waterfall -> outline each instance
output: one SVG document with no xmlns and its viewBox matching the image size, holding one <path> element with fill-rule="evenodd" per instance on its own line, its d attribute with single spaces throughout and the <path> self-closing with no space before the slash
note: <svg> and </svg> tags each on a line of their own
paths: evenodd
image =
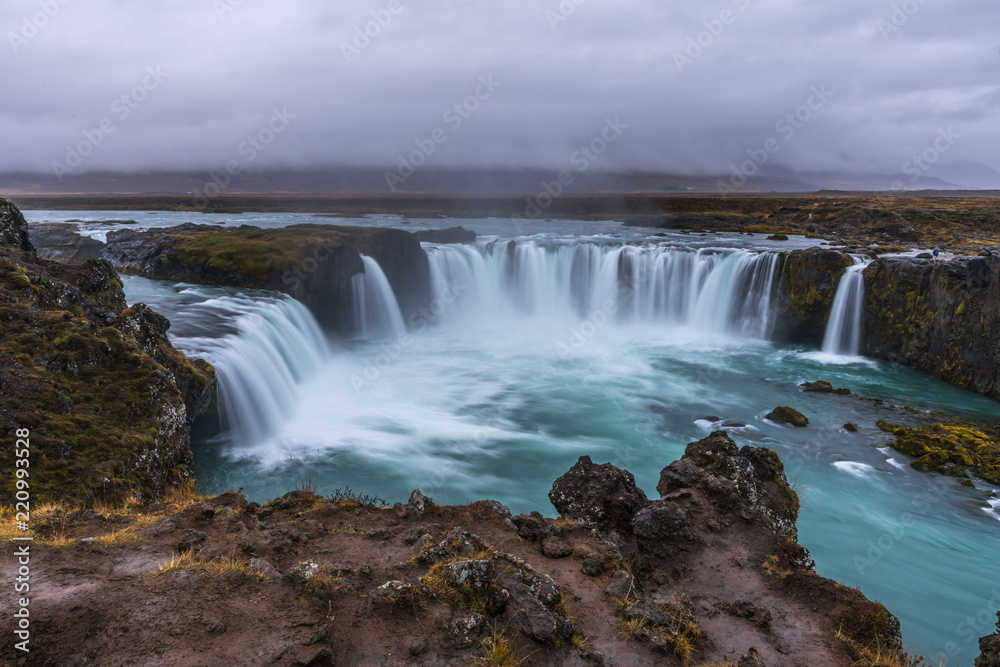
<svg viewBox="0 0 1000 667">
<path fill-rule="evenodd" d="M 450 287 L 462 296 L 447 317 L 501 323 L 515 316 L 568 320 L 578 319 L 603 309 L 620 324 L 660 324 L 691 327 L 713 333 L 739 333 L 748 337 L 766 339 L 771 331 L 770 309 L 780 262 L 779 253 L 705 249 L 697 250 L 666 246 L 615 246 L 590 243 L 546 245 L 531 241 L 514 243 L 481 243 L 476 246 L 427 246 L 434 293 L 439 294 Z"/>
<path fill-rule="evenodd" d="M 387 278 L 376 260 L 370 257 L 361 255 L 365 271 L 353 276 L 353 307 L 355 331 L 358 337 L 364 339 L 387 339 L 397 335 L 405 330 L 404 320 L 397 301 Z"/>
<path fill-rule="evenodd" d="M 847 269 L 839 282 L 826 330 L 822 349 L 824 353 L 837 355 L 858 356 L 861 334 L 864 287 L 863 271 L 867 265 L 862 258 L 855 257 L 855 264 Z"/>
<path fill-rule="evenodd" d="M 328 356 L 327 342 L 312 314 L 301 303 L 289 298 L 249 298 L 240 296 L 215 298 L 195 304 L 205 318 L 214 318 L 223 322 L 228 334 L 221 337 L 181 337 L 174 340 L 178 348 L 195 356 L 205 358 L 216 370 L 219 386 L 220 409 L 224 424 L 231 432 L 235 441 L 246 443 L 260 442 L 277 433 L 291 414 L 296 402 L 298 385 L 310 378 Z"/>
</svg>

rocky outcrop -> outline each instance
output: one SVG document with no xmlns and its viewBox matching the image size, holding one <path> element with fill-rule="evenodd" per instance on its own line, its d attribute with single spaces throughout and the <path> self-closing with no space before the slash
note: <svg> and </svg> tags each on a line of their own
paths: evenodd
<svg viewBox="0 0 1000 667">
<path fill-rule="evenodd" d="M 110 233 L 104 255 L 121 271 L 151 278 L 272 290 L 285 293 L 304 303 L 326 329 L 343 333 L 352 333 L 354 288 L 352 278 L 364 271 L 362 253 L 377 260 L 391 284 L 405 318 L 425 307 L 430 298 L 430 272 L 427 257 L 417 240 L 409 232 L 393 229 L 349 227 L 313 224 L 296 225 L 277 229 L 264 229 L 248 226 L 232 229 L 215 226 L 186 224 L 177 227 L 140 232 L 121 230 Z"/>
<path fill-rule="evenodd" d="M 413 232 L 413 235 L 418 241 L 439 244 L 452 244 L 473 243 L 477 240 L 477 235 L 474 231 L 466 230 L 463 227 L 459 226 L 446 229 L 436 230 L 428 230 Z"/>
<path fill-rule="evenodd" d="M 821 248 L 803 249 L 785 254 L 776 301 L 772 311 L 774 325 L 773 336 L 774 340 L 818 345 L 822 343 L 839 281 L 848 267 L 854 263 L 850 255 Z"/>
<path fill-rule="evenodd" d="M 211 408 L 215 394 L 214 372 L 204 361 L 191 362 L 174 349 L 166 337 L 167 321 L 141 304 L 128 308 L 118 274 L 106 260 L 90 260 L 78 265 L 51 262 L 23 249 L 23 226 L 11 228 L 4 238 L 17 242 L 0 246 L 0 429 L 30 429 L 32 497 L 36 502 L 57 498 L 116 500 L 127 496 L 148 500 L 161 496 L 169 484 L 191 477 L 190 426 L 194 419 Z M 0 447 L 0 471 L 14 468 L 14 447 Z M 10 501 L 14 490 L 14 475 L 2 476 L 0 500 Z"/>
<path fill-rule="evenodd" d="M 997 633 L 979 639 L 980 656 L 975 661 L 975 667 L 1000 667 L 1000 612 L 998 612 Z"/>
<path fill-rule="evenodd" d="M 637 487 L 633 475 L 610 464 L 595 465 L 589 456 L 583 456 L 567 473 L 557 479 L 548 495 L 551 502 L 562 516 L 581 521 L 604 532 L 619 531 L 631 532 L 631 521 L 635 514 L 649 503 L 645 493 Z"/>
<path fill-rule="evenodd" d="M 30 240 L 40 256 L 47 259 L 60 260 L 71 262 L 80 262 L 101 257 L 105 244 L 95 239 L 81 235 L 77 232 L 78 228 L 74 223 L 43 223 L 30 225 L 28 229 Z"/>
<path fill-rule="evenodd" d="M 684 662 L 694 653 L 701 661 L 712 656 L 709 647 L 724 644 L 727 636 L 739 635 L 741 644 L 729 649 L 746 652 L 740 664 L 851 664 L 873 649 L 904 659 L 898 621 L 883 606 L 815 574 L 813 562 L 807 550 L 797 544 L 798 497 L 788 484 L 779 456 L 767 448 L 739 447 L 721 430 L 700 441 L 689 444 L 683 457 L 661 470 L 658 499 L 642 503 L 630 488 L 631 475 L 610 465 L 597 466 L 585 458 L 555 484 L 551 497 L 566 519 L 574 519 L 594 527 L 594 517 L 608 517 L 614 507 L 617 526 L 631 510 L 631 531 L 617 530 L 607 538 L 631 564 L 631 572 L 617 571 L 612 576 L 606 592 L 620 599 L 620 613 L 630 636 L 654 651 L 667 652 Z M 791 617 L 784 614 L 799 614 L 794 628 L 812 636 L 792 638 L 774 619 Z M 784 600 L 788 607 L 773 606 L 773 595 Z M 685 602 L 689 594 L 701 600 L 695 607 Z M 721 626 L 712 626 L 719 617 L 729 619 Z"/>
<path fill-rule="evenodd" d="M 910 465 L 919 470 L 934 470 L 954 477 L 977 477 L 1000 486 L 1000 428 L 983 426 L 993 432 L 989 434 L 969 425 L 955 423 L 937 424 L 913 428 L 892 425 L 880 420 L 876 423 L 880 430 L 893 434 L 896 439 L 888 445 L 896 450 L 914 458 Z"/>
<path fill-rule="evenodd" d="M 688 446 L 683 458 L 662 470 L 658 500 L 648 501 L 625 470 L 582 460 L 555 484 L 553 497 L 575 516 L 553 520 L 534 513 L 511 518 L 509 510 L 493 500 L 448 507 L 415 491 L 407 503 L 392 506 L 344 491 L 325 498 L 308 490 L 293 491 L 262 506 L 234 492 L 211 498 L 179 499 L 134 511 L 41 513 L 34 519 L 34 551 L 50 572 L 32 599 L 32 614 L 46 619 L 46 641 L 32 646 L 34 659 L 46 664 L 73 664 L 82 653 L 95 664 L 130 664 L 168 646 L 176 664 L 361 665 L 531 664 L 556 666 L 737 664 L 743 667 L 798 665 L 851 666 L 878 652 L 881 664 L 908 665 L 899 648 L 899 623 L 883 606 L 814 573 L 807 553 L 795 543 L 796 500 L 776 455 L 767 449 L 739 448 L 722 432 Z M 560 539 L 571 553 L 550 553 L 545 544 Z M 15 657 L 11 642 L 0 645 L 0 662 Z M 614 535 L 595 526 L 616 516 Z"/>
<path fill-rule="evenodd" d="M 865 319 L 862 350 L 866 355 L 907 365 L 959 386 L 1000 399 L 1000 256 L 970 257 L 938 262 L 908 258 L 881 258 L 865 269 Z"/>
<path fill-rule="evenodd" d="M 27 251 L 34 250 L 27 232 L 27 224 L 18 208 L 4 199 L 0 199 L 0 245 Z"/>
</svg>

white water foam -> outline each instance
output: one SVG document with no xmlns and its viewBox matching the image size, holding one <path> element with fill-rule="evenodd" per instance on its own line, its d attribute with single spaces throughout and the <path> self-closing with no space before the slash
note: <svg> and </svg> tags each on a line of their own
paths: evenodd
<svg viewBox="0 0 1000 667">
<path fill-rule="evenodd" d="M 861 479 L 874 479 L 877 471 L 872 465 L 854 461 L 838 461 L 831 464 L 838 469 Z"/>
</svg>

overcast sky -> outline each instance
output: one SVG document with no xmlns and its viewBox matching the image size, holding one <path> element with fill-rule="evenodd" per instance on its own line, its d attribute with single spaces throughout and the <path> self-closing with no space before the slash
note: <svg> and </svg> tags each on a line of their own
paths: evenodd
<svg viewBox="0 0 1000 667">
<path fill-rule="evenodd" d="M 441 128 L 445 140 L 425 162 L 438 167 L 569 167 L 574 151 L 600 136 L 609 118 L 628 126 L 596 163 L 603 170 L 641 169 L 688 173 L 726 172 L 772 138 L 770 164 L 797 170 L 901 171 L 911 156 L 929 149 L 951 128 L 942 161 L 973 160 L 1000 170 L 1000 4 L 993 0 L 908 0 L 904 3 L 876 0 L 721 0 L 697 3 L 659 0 L 542 0 L 527 2 L 468 0 L 337 0 L 173 0 L 161 3 L 114 0 L 3 0 L 0 11 L 4 42 L 0 47 L 0 170 L 48 171 L 67 160 L 67 146 L 96 143 L 77 169 L 219 169 L 232 160 L 254 167 L 337 165 L 389 166 Z M 243 142 L 270 125 L 276 109 L 291 116 L 274 124 L 281 129 L 262 150 L 251 152 Z M 478 92 L 481 97 L 463 117 L 446 112 Z M 380 10 L 385 27 L 369 25 L 370 43 L 354 39 Z M 805 122 L 777 124 L 796 111 Z M 490 93 L 480 78 L 500 84 Z"/>
</svg>

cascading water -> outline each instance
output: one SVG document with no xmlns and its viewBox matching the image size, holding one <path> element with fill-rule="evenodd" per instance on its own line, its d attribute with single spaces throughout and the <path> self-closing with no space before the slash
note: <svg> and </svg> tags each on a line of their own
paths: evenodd
<svg viewBox="0 0 1000 667">
<path fill-rule="evenodd" d="M 297 300 L 268 293 L 231 295 L 222 288 L 184 285 L 174 286 L 129 276 L 124 282 L 131 302 L 141 300 L 167 315 L 172 321 L 171 338 L 175 346 L 190 356 L 206 359 L 217 371 L 221 417 L 234 442 L 245 444 L 260 443 L 279 432 L 286 422 L 297 400 L 299 385 L 311 378 L 329 357 L 329 346 L 313 315 Z"/>
<path fill-rule="evenodd" d="M 311 376 L 328 355 L 327 344 L 315 320 L 305 307 L 291 299 L 266 302 L 226 299 L 227 303 L 214 303 L 239 314 L 234 324 L 240 333 L 217 339 L 188 339 L 179 345 L 201 347 L 200 353 L 216 370 L 219 382 L 221 412 L 225 423 L 236 441 L 248 443 L 260 442 L 277 433 L 288 418 L 297 396 L 296 386 Z"/>
<path fill-rule="evenodd" d="M 365 271 L 352 277 L 353 289 L 354 326 L 357 337 L 363 339 L 388 339 L 406 330 L 402 314 L 389 282 L 383 271 L 375 259 L 362 255 Z"/>
<path fill-rule="evenodd" d="M 770 332 L 770 306 L 781 256 L 777 253 L 704 249 L 696 251 L 669 246 L 608 246 L 586 243 L 549 247 L 531 242 L 512 244 L 482 244 L 478 246 L 445 246 L 428 248 L 434 293 L 450 289 L 463 295 L 459 309 L 476 318 L 504 319 L 515 313 L 521 316 L 571 319 L 585 317 L 596 309 L 614 313 L 618 323 L 685 325 L 713 333 L 737 332 L 752 338 L 767 338 Z"/>
<path fill-rule="evenodd" d="M 822 350 L 827 354 L 846 356 L 858 356 L 860 343 L 862 322 L 862 311 L 864 296 L 864 282 L 863 271 L 868 264 L 862 259 L 855 256 L 855 264 L 847 269 L 838 286 L 825 334 Z"/>
</svg>

